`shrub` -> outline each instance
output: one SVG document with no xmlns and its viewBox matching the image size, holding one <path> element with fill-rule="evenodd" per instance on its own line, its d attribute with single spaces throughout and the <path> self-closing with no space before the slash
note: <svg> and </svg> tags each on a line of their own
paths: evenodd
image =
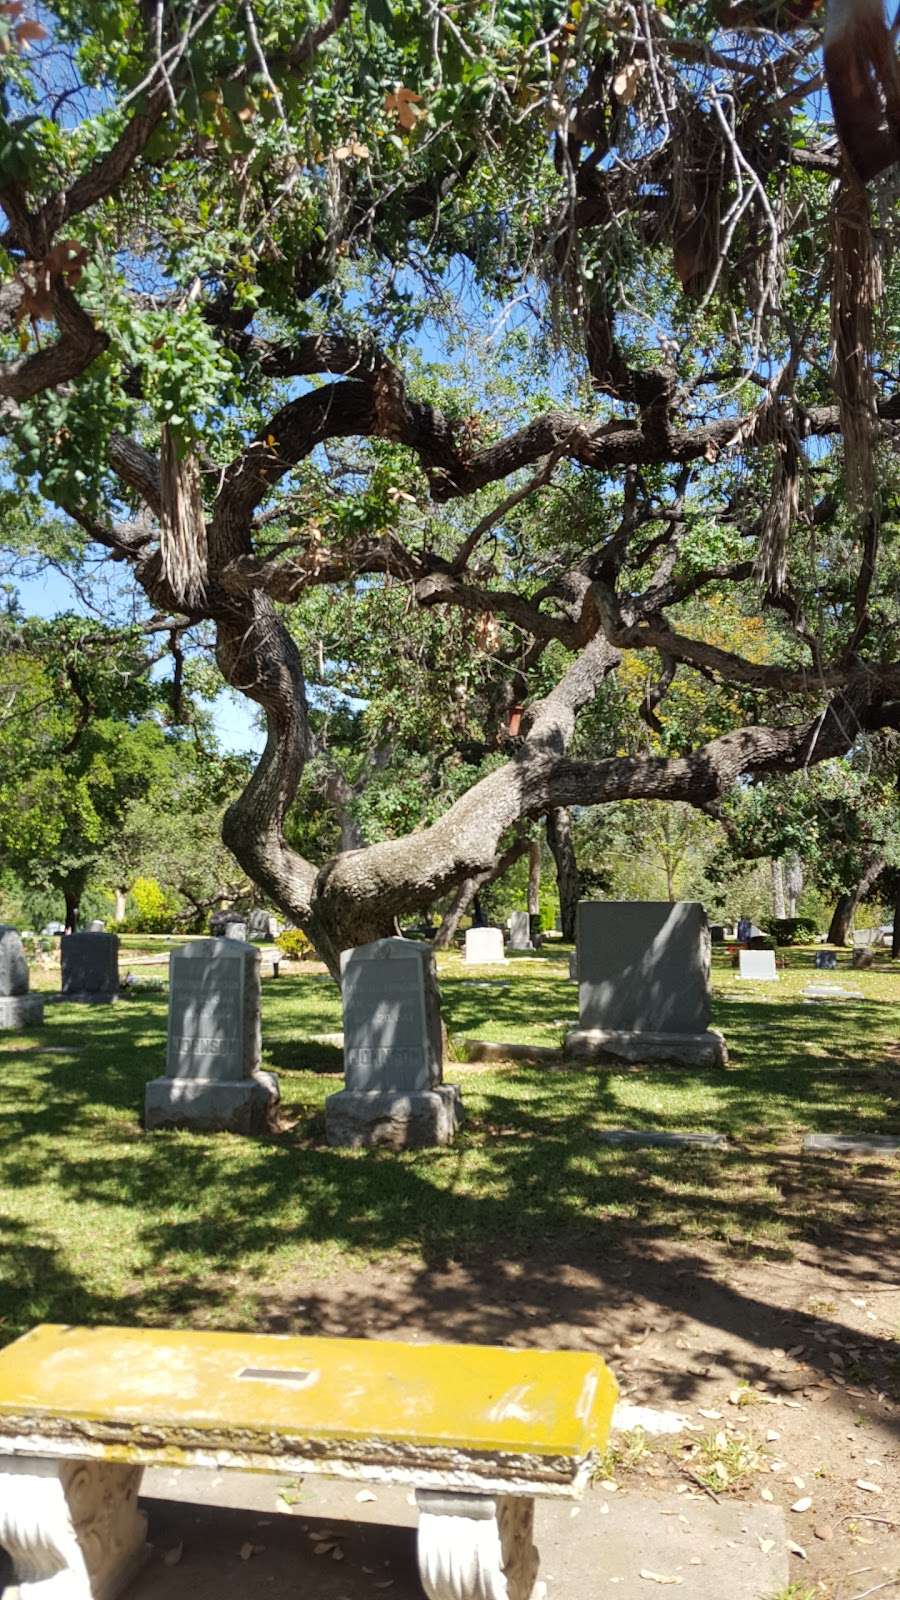
<svg viewBox="0 0 900 1600">
<path fill-rule="evenodd" d="M 287 959 L 300 961 L 311 958 L 315 953 L 313 944 L 306 934 L 300 929 L 285 929 L 278 935 L 276 942 L 283 954 Z"/>
<path fill-rule="evenodd" d="M 132 912 L 125 920 L 130 930 L 139 933 L 161 933 L 170 932 L 177 913 L 177 904 L 155 879 L 148 877 L 139 877 L 132 886 L 129 897 L 133 908 Z"/>
<path fill-rule="evenodd" d="M 817 929 L 816 919 L 808 916 L 797 916 L 790 918 L 780 918 L 772 920 L 766 926 L 779 945 L 787 946 L 808 941 L 815 936 Z"/>
</svg>

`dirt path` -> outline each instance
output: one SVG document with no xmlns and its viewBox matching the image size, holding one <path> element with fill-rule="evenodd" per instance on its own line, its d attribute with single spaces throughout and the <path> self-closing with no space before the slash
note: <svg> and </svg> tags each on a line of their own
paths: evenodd
<svg viewBox="0 0 900 1600">
<path fill-rule="evenodd" d="M 690 1431 L 647 1443 L 622 1435 L 609 1469 L 619 1493 L 631 1487 L 661 1495 L 697 1486 L 697 1477 L 714 1486 L 713 1497 L 735 1494 L 784 1506 L 793 1543 L 792 1578 L 838 1600 L 850 1600 L 879 1583 L 886 1600 L 900 1593 L 900 1243 L 874 1229 L 866 1246 L 856 1239 L 852 1256 L 834 1245 L 799 1245 L 793 1262 L 737 1261 L 722 1247 L 619 1234 L 615 1250 L 601 1260 L 576 1241 L 521 1258 L 485 1256 L 427 1267 L 386 1259 L 364 1271 L 336 1273 L 325 1282 L 297 1280 L 263 1302 L 263 1327 L 385 1338 L 477 1341 L 597 1349 L 616 1371 L 627 1402 L 678 1411 L 689 1419 Z M 836 1183 L 852 1181 L 840 1163 L 834 1163 Z"/>
</svg>

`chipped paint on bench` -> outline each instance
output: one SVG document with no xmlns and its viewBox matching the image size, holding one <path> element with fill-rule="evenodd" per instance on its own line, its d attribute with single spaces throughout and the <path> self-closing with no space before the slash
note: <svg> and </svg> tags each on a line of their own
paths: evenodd
<svg viewBox="0 0 900 1600">
<path fill-rule="evenodd" d="M 419 1567 L 428 1600 L 526 1600 L 533 1594 L 537 1561 L 532 1539 L 533 1496 L 579 1494 L 607 1440 L 618 1386 L 600 1358 L 586 1353 L 186 1331 L 43 1326 L 0 1352 L 0 1543 L 10 1549 L 31 1600 L 112 1600 L 143 1547 L 143 1528 L 133 1506 L 143 1465 L 200 1466 L 319 1474 L 415 1485 L 420 1509 Z M 73 1506 L 71 1484 L 103 1505 L 102 1525 Z M 35 1491 L 27 1518 L 21 1510 L 29 1487 Z"/>
</svg>

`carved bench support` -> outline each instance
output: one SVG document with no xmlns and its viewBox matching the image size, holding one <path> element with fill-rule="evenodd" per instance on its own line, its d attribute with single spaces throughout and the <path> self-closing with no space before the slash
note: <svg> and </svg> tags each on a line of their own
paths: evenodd
<svg viewBox="0 0 900 1600">
<path fill-rule="evenodd" d="M 16 1457 L 0 1459 L 0 1543 L 12 1557 L 22 1600 L 112 1600 L 138 1569 L 145 1556 L 146 1519 L 136 1505 L 143 1468 L 102 1462 Z"/>
<path fill-rule="evenodd" d="M 539 1557 L 532 1540 L 534 1500 L 526 1497 L 469 1495 L 419 1490 L 416 1495 L 419 1509 L 418 1554 L 421 1582 L 429 1600 L 527 1600 L 536 1595 L 535 1582 Z"/>
</svg>

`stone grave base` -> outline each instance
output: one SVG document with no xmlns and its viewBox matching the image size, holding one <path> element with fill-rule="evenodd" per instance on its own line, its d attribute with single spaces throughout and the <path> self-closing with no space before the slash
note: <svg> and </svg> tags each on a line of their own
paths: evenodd
<svg viewBox="0 0 900 1600">
<path fill-rule="evenodd" d="M 326 1100 L 326 1132 L 328 1143 L 334 1146 L 367 1147 L 378 1146 L 399 1149 L 451 1144 L 464 1118 L 460 1091 L 457 1085 L 441 1084 L 428 1091 L 410 1092 L 396 1090 L 374 1091 L 340 1091 Z"/>
<path fill-rule="evenodd" d="M 181 1079 L 162 1076 L 146 1084 L 144 1126 L 147 1131 L 177 1127 L 209 1132 L 225 1131 L 256 1136 L 272 1131 L 279 1099 L 278 1080 L 274 1074 L 259 1071 L 248 1078 L 236 1081 L 217 1081 L 205 1079 Z"/>
<path fill-rule="evenodd" d="M 36 992 L 24 995 L 0 997 L 0 1029 L 15 1029 L 42 1024 L 44 1016 L 44 997 Z"/>
<path fill-rule="evenodd" d="M 713 1030 L 692 1034 L 682 1034 L 658 1032 L 617 1031 L 578 1028 L 567 1034 L 563 1054 L 570 1059 L 593 1061 L 613 1060 L 638 1063 L 657 1062 L 696 1067 L 725 1067 L 729 1061 L 724 1036 Z"/>
</svg>

